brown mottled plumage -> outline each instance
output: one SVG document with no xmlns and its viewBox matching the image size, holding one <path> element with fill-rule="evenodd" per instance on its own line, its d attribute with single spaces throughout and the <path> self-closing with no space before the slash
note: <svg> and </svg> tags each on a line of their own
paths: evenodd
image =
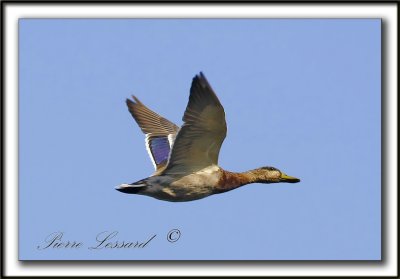
<svg viewBox="0 0 400 279">
<path fill-rule="evenodd" d="M 251 183 L 273 183 L 284 182 L 295 183 L 301 180 L 287 175 L 273 167 L 264 167 L 241 173 L 228 172 L 218 166 L 218 160 L 219 152 L 227 132 L 224 110 L 216 95 L 203 74 L 194 77 L 190 91 L 189 101 L 183 117 L 184 124 L 180 128 L 151 110 L 133 96 L 133 101 L 128 99 L 127 103 L 129 111 L 145 135 L 146 148 L 154 165 L 156 171 L 153 175 L 145 179 L 129 184 L 121 184 L 116 189 L 124 193 L 145 195 L 162 200 L 178 202 L 179 201 L 189 201 L 203 198 L 214 194 L 226 192 Z"/>
</svg>

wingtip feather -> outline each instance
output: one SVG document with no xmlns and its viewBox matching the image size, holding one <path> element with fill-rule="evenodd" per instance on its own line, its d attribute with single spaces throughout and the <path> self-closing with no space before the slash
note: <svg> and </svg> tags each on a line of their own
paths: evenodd
<svg viewBox="0 0 400 279">
<path fill-rule="evenodd" d="M 142 104 L 138 98 L 136 96 L 132 95 L 131 94 L 132 99 L 127 98 L 126 101 L 127 104 L 130 105 Z"/>
<path fill-rule="evenodd" d="M 142 104 L 142 102 L 136 97 L 137 96 L 131 95 L 135 102 L 139 104 Z"/>
</svg>

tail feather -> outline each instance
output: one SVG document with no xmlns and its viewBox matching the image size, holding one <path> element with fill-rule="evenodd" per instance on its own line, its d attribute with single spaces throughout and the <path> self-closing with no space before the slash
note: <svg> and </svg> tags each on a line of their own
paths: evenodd
<svg viewBox="0 0 400 279">
<path fill-rule="evenodd" d="M 121 184 L 115 187 L 115 189 L 121 192 L 131 194 L 136 194 L 143 190 L 144 188 L 148 186 L 146 180 L 148 179 L 144 179 L 130 184 Z"/>
</svg>

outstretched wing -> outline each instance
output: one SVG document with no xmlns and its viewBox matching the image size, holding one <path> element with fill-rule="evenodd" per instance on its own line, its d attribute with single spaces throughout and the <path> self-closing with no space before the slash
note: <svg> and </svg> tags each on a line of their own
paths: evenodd
<svg viewBox="0 0 400 279">
<path fill-rule="evenodd" d="M 193 172 L 214 164 L 218 164 L 218 157 L 221 146 L 225 138 L 227 129 L 226 127 L 225 114 L 224 110 L 216 95 L 203 74 L 194 76 L 191 87 L 189 101 L 185 112 L 183 118 L 184 123 L 176 136 L 171 152 L 167 167 L 162 174 L 183 174 Z"/>
<path fill-rule="evenodd" d="M 145 145 L 154 166 L 157 171 L 164 167 L 167 163 L 171 147 L 175 138 L 176 133 L 180 129 L 175 124 L 164 118 L 148 108 L 134 96 L 132 96 L 133 100 L 127 99 L 126 101 L 129 111 L 145 135 Z"/>
</svg>

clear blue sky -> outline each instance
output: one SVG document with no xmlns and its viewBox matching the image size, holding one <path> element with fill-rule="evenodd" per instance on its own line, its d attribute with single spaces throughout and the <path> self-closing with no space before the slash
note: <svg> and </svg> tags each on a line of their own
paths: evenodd
<svg viewBox="0 0 400 279">
<path fill-rule="evenodd" d="M 380 19 L 226 20 L 59 20 L 22 19 L 19 23 L 19 168 L 19 259 L 162 259 L 337 260 L 375 260 L 381 258 L 381 171 L 380 150 L 381 109 L 380 49 L 381 24 Z M 143 196 L 123 194 L 113 189 L 116 185 L 145 178 L 153 172 L 153 167 L 144 147 L 144 137 L 127 110 L 124 100 L 133 93 L 152 109 L 179 125 L 188 100 L 191 80 L 199 71 L 203 71 L 219 97 L 226 111 L 228 134 L 220 153 L 220 166 L 231 171 L 243 171 L 262 166 L 274 166 L 302 180 L 296 184 L 252 184 L 230 192 L 187 203 L 170 203 Z M 113 242 L 144 240 L 156 234 L 155 238 L 144 249 L 87 249 L 96 245 L 96 235 L 104 231 L 119 231 Z M 52 232 L 64 232 L 63 240 L 84 242 L 79 249 L 37 249 Z M 174 243 L 167 242 L 166 235 L 172 229 L 179 229 L 182 237 Z"/>
</svg>

